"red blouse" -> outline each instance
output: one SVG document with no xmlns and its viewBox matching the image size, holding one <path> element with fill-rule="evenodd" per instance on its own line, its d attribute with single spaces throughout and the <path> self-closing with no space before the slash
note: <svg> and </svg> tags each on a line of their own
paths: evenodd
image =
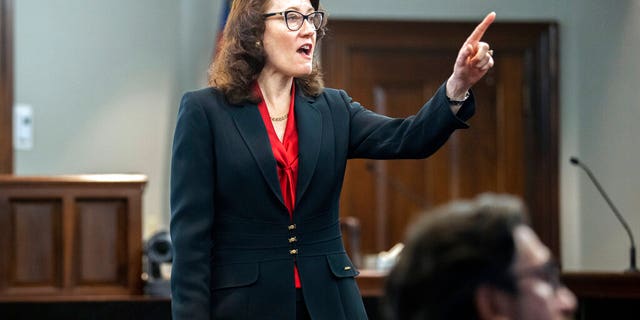
<svg viewBox="0 0 640 320">
<path fill-rule="evenodd" d="M 298 141 L 298 134 L 295 119 L 294 109 L 295 95 L 295 85 L 292 85 L 291 96 L 288 116 L 283 141 L 280 141 L 274 129 L 268 109 L 264 99 L 259 102 L 258 107 L 267 131 L 275 159 L 277 163 L 277 171 L 284 202 L 289 212 L 291 220 L 295 204 L 296 194 L 295 195 L 298 173 L 298 152 L 299 148 Z M 294 266 L 294 279 L 296 288 L 301 288 L 301 285 L 297 267 Z M 258 93 L 261 95 L 261 91 L 256 84 Z"/>
</svg>

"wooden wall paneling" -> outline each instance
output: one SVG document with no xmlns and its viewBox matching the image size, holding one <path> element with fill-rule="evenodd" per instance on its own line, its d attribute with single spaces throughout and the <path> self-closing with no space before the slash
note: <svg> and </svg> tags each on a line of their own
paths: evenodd
<svg viewBox="0 0 640 320">
<path fill-rule="evenodd" d="M 0 0 L 0 174 L 5 173 L 12 173 L 13 171 L 12 111 L 13 107 L 13 4 L 12 0 Z"/>
<path fill-rule="evenodd" d="M 127 211 L 139 214 L 127 214 L 127 221 L 128 229 L 127 246 L 128 250 L 127 283 L 129 290 L 129 294 L 137 294 L 141 293 L 143 283 L 141 279 L 142 269 L 142 256 L 143 250 L 142 233 L 143 227 L 142 214 L 143 210 L 142 201 L 142 195 L 144 184 L 140 184 L 135 188 L 129 188 L 123 192 L 127 199 Z M 146 176 L 144 179 L 146 185 Z"/>
<path fill-rule="evenodd" d="M 541 30 L 536 38 L 537 42 L 530 47 L 531 66 L 528 70 L 533 74 L 530 100 L 532 118 L 527 122 L 530 129 L 525 136 L 530 139 L 527 143 L 527 161 L 526 165 L 528 174 L 526 199 L 531 209 L 532 223 L 534 228 L 560 260 L 561 250 L 559 239 L 560 228 L 559 209 L 559 127 L 560 123 L 558 79 L 559 69 L 558 60 L 558 29 L 556 25 L 551 25 Z"/>
<path fill-rule="evenodd" d="M 11 236 L 10 232 L 1 226 L 9 226 L 11 221 L 9 212 L 11 211 L 7 195 L 4 193 L 0 193 L 0 249 L 7 251 L 11 246 Z M 4 292 L 7 291 L 9 275 L 8 277 L 9 259 L 7 253 L 3 251 L 0 261 L 0 292 Z"/>
<path fill-rule="evenodd" d="M 354 216 L 362 221 L 362 249 L 365 254 L 389 249 L 394 243 L 403 240 L 406 227 L 422 210 L 456 198 L 468 198 L 485 191 L 504 192 L 522 196 L 530 208 L 533 227 L 556 255 L 560 257 L 558 219 L 558 177 L 557 26 L 553 23 L 494 23 L 485 37 L 495 51 L 497 65 L 473 88 L 477 104 L 477 113 L 470 121 L 471 129 L 456 132 L 440 150 L 427 160 L 411 160 L 377 161 L 353 160 L 349 162 L 341 202 L 341 211 L 344 216 Z M 413 113 L 448 77 L 461 44 L 476 25 L 472 23 L 440 23 L 418 22 L 331 20 L 330 33 L 322 42 L 322 60 L 327 86 L 345 89 L 355 100 L 376 111 L 395 117 L 403 117 Z"/>
<path fill-rule="evenodd" d="M 58 199 L 21 199 L 10 202 L 9 222 L 10 246 L 8 277 L 8 286 L 17 290 L 23 289 L 27 291 L 49 291 L 53 292 L 60 289 L 62 282 L 61 248 L 62 242 L 61 226 L 62 222 L 62 205 Z"/>
<path fill-rule="evenodd" d="M 142 284 L 141 280 L 142 226 L 141 211 L 141 191 L 130 186 L 126 188 L 115 188 L 111 187 L 86 189 L 74 191 L 76 195 L 73 205 L 73 211 L 75 226 L 73 230 L 74 238 L 71 263 L 71 286 L 75 294 L 135 295 L 140 293 Z"/>
<path fill-rule="evenodd" d="M 127 286 L 127 277 L 126 273 L 127 267 L 127 248 L 126 199 L 78 199 L 76 203 L 75 230 L 76 238 L 75 245 L 75 254 L 74 273 L 77 277 L 75 282 L 76 286 L 91 286 L 110 285 Z"/>
<path fill-rule="evenodd" d="M 75 243 L 77 242 L 76 225 L 77 224 L 75 210 L 75 196 L 71 193 L 61 194 L 64 210 L 63 211 L 63 221 L 66 222 L 62 225 L 63 239 L 62 259 L 63 261 L 63 288 L 71 288 L 75 285 L 74 280 L 74 274 L 75 270 L 72 268 L 75 257 L 74 252 Z"/>
<path fill-rule="evenodd" d="M 60 261 L 61 256 L 62 236 L 60 229 L 62 217 L 62 210 L 61 203 L 54 198 L 48 197 L 37 197 L 13 198 L 11 194 L 0 188 L 1 193 L 0 200 L 0 233 L 1 237 L 0 246 L 0 296 L 4 292 L 15 294 L 46 293 L 53 294 L 59 291 L 62 286 L 62 265 Z"/>
<path fill-rule="evenodd" d="M 525 177 L 521 173 L 526 172 L 525 165 L 525 148 L 521 138 L 526 136 L 524 108 L 518 107 L 524 105 L 526 88 L 524 86 L 524 64 L 521 57 L 516 53 L 506 52 L 498 55 L 501 67 L 496 69 L 497 75 L 492 71 L 486 81 L 497 82 L 495 89 L 497 93 L 492 101 L 487 101 L 485 105 L 496 105 L 496 122 L 498 131 L 496 136 L 500 138 L 496 143 L 501 146 L 497 149 L 501 151 L 496 159 L 498 166 L 502 170 L 497 170 L 497 191 L 504 192 L 515 190 L 516 194 L 525 195 Z M 510 146 L 522 145 L 518 149 Z"/>
</svg>

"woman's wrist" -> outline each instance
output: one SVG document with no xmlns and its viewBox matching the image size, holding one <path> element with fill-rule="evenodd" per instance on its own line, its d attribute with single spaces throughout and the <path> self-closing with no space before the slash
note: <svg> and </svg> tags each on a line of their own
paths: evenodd
<svg viewBox="0 0 640 320">
<path fill-rule="evenodd" d="M 466 86 L 462 85 L 457 81 L 453 79 L 452 75 L 447 81 L 446 87 L 447 97 L 450 101 L 465 101 L 469 96 L 469 90 Z"/>
</svg>

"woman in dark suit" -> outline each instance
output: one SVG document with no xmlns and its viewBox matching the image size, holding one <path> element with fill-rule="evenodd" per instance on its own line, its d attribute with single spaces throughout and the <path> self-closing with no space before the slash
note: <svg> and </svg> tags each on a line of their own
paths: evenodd
<svg viewBox="0 0 640 320">
<path fill-rule="evenodd" d="M 352 100 L 344 91 L 324 88 L 315 54 L 317 40 L 323 36 L 326 19 L 319 7 L 319 0 L 234 0 L 224 33 L 222 46 L 210 71 L 210 88 L 185 94 L 181 102 L 174 139 L 171 174 L 171 233 L 174 249 L 172 279 L 173 319 L 367 319 L 355 278 L 358 273 L 345 252 L 339 228 L 338 204 L 347 158 L 391 159 L 427 157 L 438 149 L 456 129 L 468 127 L 465 122 L 474 112 L 473 96 L 467 91 L 494 65 L 489 46 L 479 40 L 494 18 L 494 14 L 488 15 L 462 47 L 450 78 L 414 116 L 404 119 L 394 119 L 371 112 Z"/>
</svg>

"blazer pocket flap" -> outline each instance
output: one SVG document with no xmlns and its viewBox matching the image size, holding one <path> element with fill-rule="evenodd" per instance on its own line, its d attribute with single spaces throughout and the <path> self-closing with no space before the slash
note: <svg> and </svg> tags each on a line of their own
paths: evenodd
<svg viewBox="0 0 640 320">
<path fill-rule="evenodd" d="M 257 281 L 259 273 L 258 264 L 234 264 L 214 267 L 212 273 L 213 282 L 212 285 L 212 289 L 221 289 L 226 288 L 247 286 L 252 284 Z"/>
<path fill-rule="evenodd" d="M 353 277 L 357 276 L 359 273 L 351 261 L 346 254 L 342 253 L 343 254 L 335 254 L 326 256 L 329 266 L 333 274 L 338 278 Z"/>
</svg>

